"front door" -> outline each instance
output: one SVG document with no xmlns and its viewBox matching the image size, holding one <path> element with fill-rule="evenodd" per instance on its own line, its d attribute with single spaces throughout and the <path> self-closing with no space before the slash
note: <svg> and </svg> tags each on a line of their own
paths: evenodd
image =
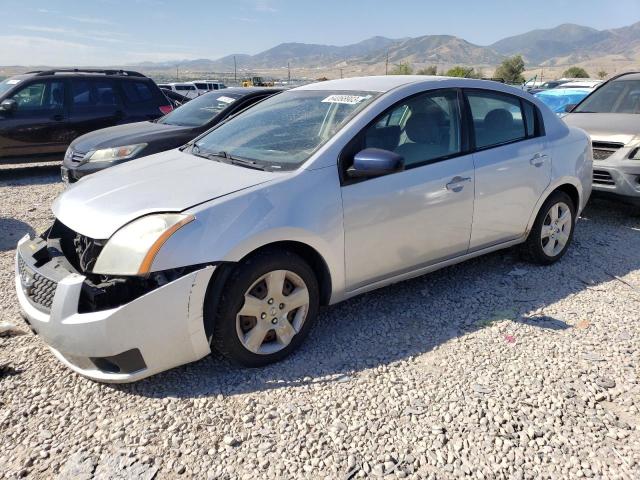
<svg viewBox="0 0 640 480">
<path fill-rule="evenodd" d="M 473 156 L 465 151 L 462 139 L 461 118 L 457 90 L 439 90 L 412 97 L 391 108 L 377 119 L 356 140 L 359 148 L 380 148 L 393 151 L 403 156 L 405 161 L 405 171 L 354 183 L 347 181 L 342 188 L 344 219 L 346 278 L 348 290 L 353 290 L 371 283 L 463 254 L 468 250 L 474 202 L 474 177 Z"/>
<path fill-rule="evenodd" d="M 26 85 L 19 90 L 10 98 L 16 101 L 17 109 L 11 112 L 0 112 L 0 158 L 28 159 L 60 153 L 60 160 L 69 143 L 68 123 L 64 101 L 65 95 L 65 82 L 61 80 L 36 80 Z"/>
</svg>

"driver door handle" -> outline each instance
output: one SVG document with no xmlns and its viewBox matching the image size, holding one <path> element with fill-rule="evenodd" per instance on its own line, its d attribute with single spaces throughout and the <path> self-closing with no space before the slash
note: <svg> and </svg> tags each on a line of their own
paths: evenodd
<svg viewBox="0 0 640 480">
<path fill-rule="evenodd" d="M 471 182 L 472 179 L 470 177 L 466 177 L 456 176 L 450 182 L 446 184 L 446 189 L 450 191 L 456 192 L 460 192 L 464 187 L 465 182 Z"/>
<path fill-rule="evenodd" d="M 51 117 L 53 121 L 60 121 L 64 120 L 64 115 L 60 114 L 56 114 Z"/>
<path fill-rule="evenodd" d="M 548 157 L 548 155 L 537 153 L 530 160 L 530 164 L 536 167 L 540 167 L 543 165 L 545 161 Z"/>
</svg>

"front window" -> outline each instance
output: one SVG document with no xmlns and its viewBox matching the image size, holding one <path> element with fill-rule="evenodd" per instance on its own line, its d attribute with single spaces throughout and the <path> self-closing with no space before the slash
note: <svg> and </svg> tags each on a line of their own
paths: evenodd
<svg viewBox="0 0 640 480">
<path fill-rule="evenodd" d="M 64 83 L 61 81 L 45 81 L 29 84 L 14 94 L 11 98 L 16 101 L 17 105 L 18 111 L 24 111 L 61 110 L 64 105 Z"/>
<path fill-rule="evenodd" d="M 167 115 L 158 120 L 158 123 L 181 126 L 197 127 L 204 125 L 210 121 L 222 111 L 233 103 L 242 96 L 238 94 L 222 95 L 214 93 L 209 93 L 198 97 L 176 109 Z"/>
<path fill-rule="evenodd" d="M 376 119 L 364 133 L 363 148 L 376 148 L 392 151 L 402 156 L 406 168 L 422 165 L 430 161 L 455 155 L 462 151 L 461 141 L 460 116 L 457 91 L 435 91 L 413 97 L 393 107 Z"/>
<path fill-rule="evenodd" d="M 582 102 L 573 112 L 580 113 L 617 113 L 636 114 L 640 113 L 640 80 L 617 80 L 608 83 L 597 89 Z"/>
<path fill-rule="evenodd" d="M 316 150 L 331 138 L 352 118 L 376 97 L 377 93 L 356 91 L 320 91 L 302 90 L 285 92 L 267 99 L 202 137 L 194 146 L 193 153 L 205 156 L 223 153 L 228 158 L 236 157 L 253 162 L 256 166 L 278 170 L 293 170 L 309 159 Z"/>
</svg>

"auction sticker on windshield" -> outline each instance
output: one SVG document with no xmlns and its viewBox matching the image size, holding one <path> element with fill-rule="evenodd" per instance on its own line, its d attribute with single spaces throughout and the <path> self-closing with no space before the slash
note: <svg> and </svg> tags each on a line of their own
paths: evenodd
<svg viewBox="0 0 640 480">
<path fill-rule="evenodd" d="M 217 100 L 226 103 L 232 103 L 236 100 L 235 99 L 227 96 L 221 96 L 217 98 Z"/>
<path fill-rule="evenodd" d="M 322 100 L 322 103 L 336 103 L 354 105 L 359 103 L 371 97 L 370 95 L 366 96 L 346 95 L 331 95 Z"/>
</svg>

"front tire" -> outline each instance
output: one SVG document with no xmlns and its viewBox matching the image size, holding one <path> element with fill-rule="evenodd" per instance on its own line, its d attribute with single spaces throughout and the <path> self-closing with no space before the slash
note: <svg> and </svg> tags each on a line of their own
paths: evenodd
<svg viewBox="0 0 640 480">
<path fill-rule="evenodd" d="M 292 353 L 302 342 L 316 321 L 319 305 L 319 286 L 313 270 L 300 256 L 288 251 L 271 250 L 258 253 L 240 262 L 230 275 L 217 299 L 207 297 L 206 301 L 218 306 L 213 315 L 213 333 L 212 344 L 216 350 L 236 363 L 249 367 L 260 367 L 280 360 Z"/>
<path fill-rule="evenodd" d="M 561 191 L 556 191 L 549 196 L 542 206 L 535 221 L 532 229 L 523 247 L 523 253 L 525 258 L 530 261 L 542 265 L 549 265 L 559 260 L 566 252 L 572 240 L 576 219 L 576 208 L 570 196 Z"/>
</svg>

